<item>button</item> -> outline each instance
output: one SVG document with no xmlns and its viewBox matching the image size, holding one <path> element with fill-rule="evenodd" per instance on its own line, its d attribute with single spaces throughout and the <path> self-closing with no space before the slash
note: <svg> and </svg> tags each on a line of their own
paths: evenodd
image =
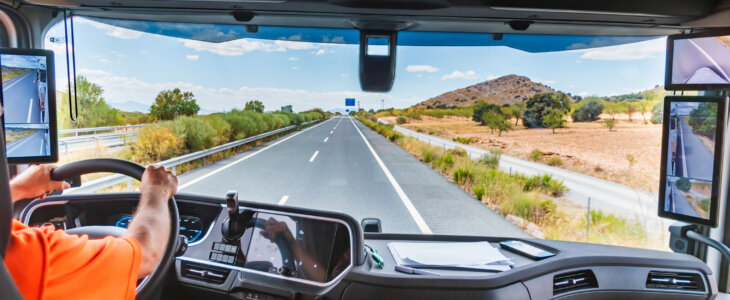
<svg viewBox="0 0 730 300">
<path fill-rule="evenodd" d="M 213 250 L 217 250 L 218 252 L 220 249 L 220 245 L 222 244 L 215 242 L 214 242 L 213 246 Z"/>
<path fill-rule="evenodd" d="M 229 263 L 233 264 L 235 261 L 235 256 L 229 256 L 228 259 L 228 263 Z"/>
</svg>

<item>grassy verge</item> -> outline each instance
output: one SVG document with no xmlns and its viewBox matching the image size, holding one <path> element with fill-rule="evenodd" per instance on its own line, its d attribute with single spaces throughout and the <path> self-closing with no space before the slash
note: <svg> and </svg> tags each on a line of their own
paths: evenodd
<svg viewBox="0 0 730 300">
<path fill-rule="evenodd" d="M 537 226 L 538 230 L 534 230 L 534 226 L 522 222 L 522 227 L 533 236 L 559 240 L 578 241 L 646 248 L 665 249 L 661 241 L 647 238 L 646 230 L 640 223 L 595 210 L 591 210 L 590 232 L 586 236 L 586 211 L 560 198 L 567 189 L 562 182 L 547 175 L 526 176 L 518 174 L 509 174 L 498 169 L 499 158 L 501 153 L 496 149 L 478 160 L 470 159 L 464 150 L 459 148 L 447 150 L 429 145 L 414 138 L 403 136 L 394 130 L 391 124 L 386 125 L 377 122 L 375 116 L 361 112 L 357 117 L 364 125 L 386 137 L 458 185 L 486 205 L 511 220 L 515 220 L 514 215 Z"/>
<path fill-rule="evenodd" d="M 5 68 L 4 66 L 2 73 L 2 82 L 7 82 L 7 81 L 19 76 L 26 74 L 30 72 L 30 69 L 7 68 Z"/>
</svg>

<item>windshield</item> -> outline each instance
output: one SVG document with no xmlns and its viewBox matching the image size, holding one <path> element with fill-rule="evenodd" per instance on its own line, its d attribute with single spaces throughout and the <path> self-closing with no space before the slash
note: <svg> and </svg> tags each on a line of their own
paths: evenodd
<svg viewBox="0 0 730 300">
<path fill-rule="evenodd" d="M 237 144 L 196 159 L 173 164 L 180 179 L 179 192 L 224 198 L 227 190 L 237 189 L 242 200 L 343 212 L 359 219 L 380 218 L 384 232 L 527 237 L 587 242 L 666 250 L 668 221 L 656 216 L 660 167 L 665 38 L 629 37 L 632 43 L 600 47 L 561 45 L 561 51 L 542 45 L 552 38 L 519 36 L 522 49 L 549 49 L 533 53 L 504 46 L 397 46 L 396 78 L 390 93 L 370 93 L 360 91 L 357 44 L 302 42 L 295 34 L 285 40 L 235 39 L 217 43 L 136 31 L 82 18 L 75 18 L 75 42 L 79 119 L 73 123 L 69 117 L 63 22 L 52 27 L 45 38 L 45 47 L 56 51 L 60 164 L 93 157 L 115 157 L 146 164 L 172 160 L 221 145 Z M 690 206 L 699 213 L 707 209 L 702 199 L 689 196 Z M 122 183 L 97 192 L 131 190 L 136 186 Z M 121 126 L 114 129 L 73 132 L 66 129 Z M 339 31 L 345 37 L 357 36 L 357 31 Z M 180 32 L 186 32 L 185 24 L 175 25 Z M 78 138 L 85 135 L 96 135 L 93 140 Z M 570 38 L 553 36 L 556 41 Z"/>
</svg>

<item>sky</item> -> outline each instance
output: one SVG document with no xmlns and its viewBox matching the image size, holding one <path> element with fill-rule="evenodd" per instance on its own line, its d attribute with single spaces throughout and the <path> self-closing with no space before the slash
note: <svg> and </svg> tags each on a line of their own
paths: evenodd
<svg viewBox="0 0 730 300">
<path fill-rule="evenodd" d="M 160 91 L 176 87 L 194 94 L 204 113 L 243 108 L 246 101 L 256 99 L 263 102 L 267 111 L 291 104 L 296 112 L 317 107 L 327 110 L 344 108 L 344 98 L 356 98 L 364 109 L 387 107 L 405 108 L 449 91 L 510 74 L 522 75 L 561 91 L 583 96 L 595 95 L 606 96 L 636 92 L 652 88 L 664 82 L 665 38 L 624 45 L 588 49 L 541 53 L 530 53 L 502 46 L 480 47 L 432 47 L 398 46 L 396 60 L 396 75 L 392 90 L 387 93 L 369 93 L 361 91 L 358 76 L 358 46 L 306 42 L 241 39 L 220 43 L 194 41 L 140 32 L 112 26 L 77 17 L 75 21 L 76 63 L 77 73 L 102 86 L 105 100 L 113 106 L 130 101 L 150 106 Z M 63 22 L 51 27 L 46 37 L 46 48 L 55 50 L 56 78 L 58 89 L 65 89 L 67 80 L 64 43 L 50 42 L 51 37 L 63 37 Z"/>
</svg>

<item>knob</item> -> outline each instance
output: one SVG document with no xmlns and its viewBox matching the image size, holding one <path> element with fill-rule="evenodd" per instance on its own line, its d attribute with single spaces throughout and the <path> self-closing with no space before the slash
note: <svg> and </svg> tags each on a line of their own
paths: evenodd
<svg viewBox="0 0 730 300">
<path fill-rule="evenodd" d="M 237 217 L 239 214 L 238 193 L 236 190 L 229 190 L 226 195 L 226 204 L 229 216 L 231 218 Z"/>
</svg>

